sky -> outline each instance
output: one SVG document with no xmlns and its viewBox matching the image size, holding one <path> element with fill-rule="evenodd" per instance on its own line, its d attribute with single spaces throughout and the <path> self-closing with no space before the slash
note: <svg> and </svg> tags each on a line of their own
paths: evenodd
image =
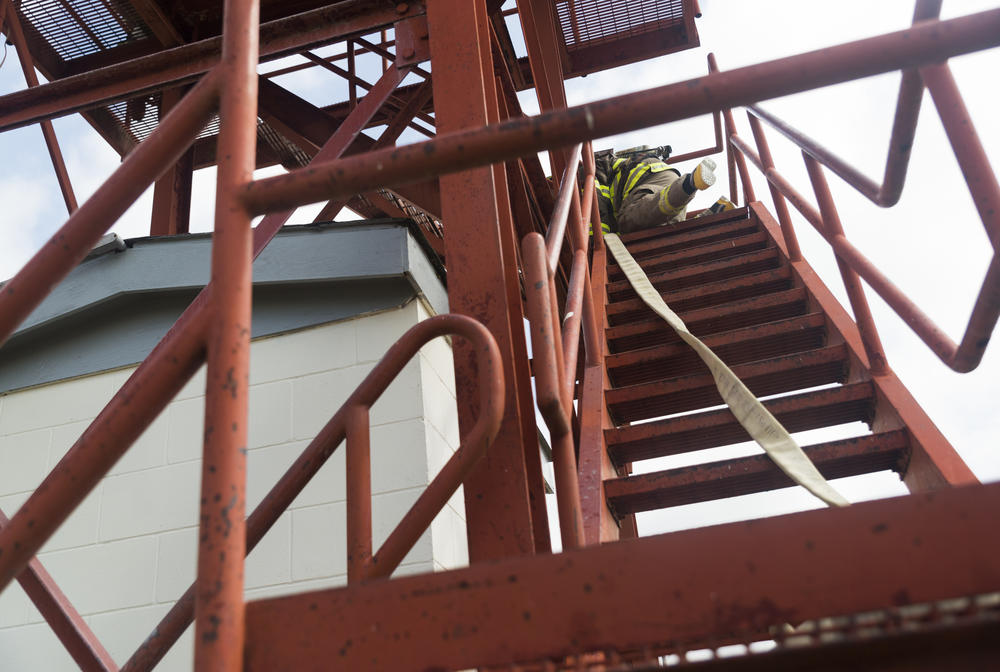
<svg viewBox="0 0 1000 672">
<path fill-rule="evenodd" d="M 990 256 L 990 247 L 929 98 L 925 95 L 907 182 L 899 205 L 886 210 L 875 207 L 833 175 L 828 176 L 849 239 L 875 262 L 956 340 L 961 337 Z M 566 82 L 568 101 L 573 105 L 704 75 L 710 49 L 725 70 L 907 27 L 914 4 L 908 0 L 823 3 L 768 0 L 700 0 L 704 16 L 697 22 L 703 47 Z M 890 365 L 982 481 L 1000 480 L 1000 422 L 996 414 L 1000 393 L 1000 348 L 994 343 L 975 372 L 959 375 L 946 368 L 872 291 L 868 293 Z M 877 180 L 882 176 L 899 79 L 895 73 L 769 101 L 764 106 L 832 148 Z M 0 248 L 0 277 L 10 277 L 66 219 L 66 212 L 37 126 L 7 132 L 0 136 L 0 222 L 5 242 Z M 802 491 L 788 490 L 640 515 L 640 530 L 648 533 L 813 507 L 820 504 Z M 994 86 L 1000 49 L 954 59 L 950 63 L 993 166 L 1000 166 L 1000 95 Z M 119 157 L 79 116 L 60 118 L 54 121 L 78 201 L 82 202 L 119 165 Z M 595 148 L 671 144 L 676 155 L 714 143 L 710 118 L 704 117 L 595 141 Z M 793 210 L 804 255 L 839 298 L 846 299 L 831 250 Z M 332 77 L 316 68 L 275 81 L 322 105 L 345 97 L 343 88 L 331 87 Z M 835 482 L 852 501 L 905 493 L 894 474 L 882 474 Z M 195 174 L 191 230 L 210 231 L 215 171 L 205 169 Z M 769 136 L 778 167 L 802 193 L 812 194 L 798 150 L 772 132 Z M 111 228 L 125 238 L 148 233 L 151 190 Z M 657 470 L 728 455 L 760 452 L 755 446 L 740 446 L 730 451 L 651 461 L 636 470 Z M 0 67 L 0 95 L 25 87 L 14 50 L 8 47 L 6 60 Z M 945 18 L 1000 7 L 1000 1 L 945 0 L 943 14 Z M 724 157 L 720 157 L 719 188 L 700 195 L 691 208 L 705 207 L 717 198 L 727 181 Z M 765 181 L 752 169 L 757 196 L 773 211 Z M 290 223 L 309 223 L 318 207 L 300 209 Z M 521 104 L 528 113 L 538 112 L 532 91 L 521 93 Z M 744 113 L 735 111 L 740 134 L 750 137 Z M 804 444 L 831 437 L 827 434 L 796 436 Z M 836 431 L 857 434 L 859 427 L 844 427 Z M 406 142 L 423 137 L 407 134 Z"/>
</svg>

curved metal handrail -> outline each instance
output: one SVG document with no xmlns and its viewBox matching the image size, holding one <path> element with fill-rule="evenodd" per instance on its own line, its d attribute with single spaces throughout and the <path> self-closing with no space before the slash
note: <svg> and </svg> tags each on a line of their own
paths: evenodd
<svg viewBox="0 0 1000 672">
<path fill-rule="evenodd" d="M 351 570 L 349 579 L 367 580 L 390 575 L 484 453 L 499 430 L 504 408 L 504 374 L 499 350 L 490 332 L 478 321 L 463 315 L 447 314 L 429 318 L 415 325 L 397 341 L 342 405 L 247 518 L 246 554 L 249 554 L 346 438 L 349 453 L 352 449 L 351 418 L 360 410 L 365 413 L 422 346 L 435 337 L 453 334 L 469 339 L 475 345 L 480 381 L 480 407 L 477 421 L 460 446 L 389 536 L 376 554 Z M 180 637 L 194 617 L 196 587 L 193 582 L 123 667 L 121 672 L 138 672 L 152 669 Z M 366 491 L 370 508 L 370 479 L 367 487 L 348 491 L 348 511 Z M 349 538 L 348 549 L 365 545 Z M 350 485 L 354 476 L 348 469 L 347 480 Z M 350 576 L 360 569 L 360 575 Z M 368 546 L 370 550 L 370 524 Z"/>
</svg>

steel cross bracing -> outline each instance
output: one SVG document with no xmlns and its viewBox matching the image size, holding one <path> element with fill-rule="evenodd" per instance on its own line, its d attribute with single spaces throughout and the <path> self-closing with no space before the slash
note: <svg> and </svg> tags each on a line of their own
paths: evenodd
<svg viewBox="0 0 1000 672">
<path fill-rule="evenodd" d="M 0 290 L 0 338 L 6 339 L 143 191 L 155 182 L 153 234 L 185 232 L 192 169 L 219 165 L 212 281 L 10 521 L 0 518 L 0 588 L 19 579 L 82 669 L 112 670 L 116 665 L 33 556 L 203 363 L 208 361 L 205 444 L 198 579 L 124 667 L 150 670 L 194 619 L 197 669 L 328 669 L 458 669 L 505 666 L 515 669 L 645 669 L 684 651 L 778 637 L 785 626 L 875 611 L 897 621 L 907 606 L 1000 591 L 1000 555 L 993 546 L 998 490 L 977 480 L 890 370 L 860 282 L 876 289 L 950 367 L 965 371 L 978 363 L 1000 312 L 996 256 L 961 344 L 952 343 L 844 237 L 823 165 L 883 205 L 896 199 L 921 90 L 929 87 L 969 184 L 993 247 L 998 247 L 1000 191 L 948 72 L 947 58 L 1000 45 L 1000 10 L 936 22 L 940 3 L 920 0 L 911 29 L 727 72 L 712 63 L 706 77 L 568 109 L 563 81 L 571 76 L 697 44 L 695 1 L 673 2 L 681 12 L 609 31 L 601 2 L 519 0 L 515 9 L 484 0 L 265 3 L 243 0 L 206 4 L 202 26 L 179 20 L 158 0 L 127 2 L 134 12 L 108 15 L 136 38 L 102 42 L 85 15 L 73 19 L 94 45 L 69 58 L 16 2 L 3 1 L 0 12 L 27 74 L 35 63 L 50 82 L 0 97 L 0 131 L 40 122 L 71 216 L 46 246 Z M 634 511 L 785 486 L 769 461 L 755 458 L 639 477 L 627 475 L 629 461 L 742 440 L 729 412 L 712 410 L 630 427 L 629 421 L 712 406 L 714 399 L 702 372 L 632 298 L 588 223 L 596 221 L 590 139 L 708 113 L 716 115 L 717 145 L 687 158 L 727 150 L 733 200 L 742 186 L 744 209 L 630 237 L 625 243 L 688 323 L 761 395 L 832 382 L 840 386 L 783 397 L 767 405 L 793 432 L 849 418 L 867 421 L 873 434 L 805 449 L 828 477 L 889 468 L 903 475 L 911 497 L 634 540 Z M 447 269 L 451 310 L 407 334 L 299 458 L 254 512 L 244 516 L 251 263 L 299 205 L 319 201 L 331 217 L 342 208 L 411 214 Z M 371 549 L 367 408 L 421 342 L 452 332 L 463 446 L 379 551 Z M 348 588 L 244 604 L 242 560 L 346 435 L 348 448 L 350 574 Z M 877 187 L 836 155 L 755 105 L 763 100 L 897 69 L 905 71 L 884 186 Z M 465 484 L 471 568 L 431 575 L 385 580 L 460 482 Z M 80 111 L 126 158 L 120 168 L 78 209 L 48 119 Z M 978 669 L 996 657 L 997 611 L 979 597 L 954 616 L 924 618 L 926 638 L 960 647 L 953 657 L 908 657 L 913 666 L 952 663 Z M 802 652 L 716 661 L 716 666 L 815 667 L 823 660 L 887 662 L 889 652 L 921 647 L 889 627 L 867 640 L 850 627 L 839 641 L 817 638 Z M 272 81 L 287 68 L 258 76 L 258 61 L 293 54 L 348 81 L 349 100 L 325 109 L 312 105 Z M 837 254 L 857 325 L 800 255 L 786 199 L 827 239 Z M 776 171 L 760 119 L 802 147 L 818 205 L 814 207 Z M 533 407 L 536 403 L 552 437 L 563 553 L 551 554 Z M 755 200 L 747 163 L 765 172 L 779 221 Z M 528 57 L 514 57 L 503 17 L 519 18 Z M 368 83 L 355 67 L 362 52 L 383 58 L 382 76 Z M 749 107 L 756 150 L 736 132 L 732 107 Z M 542 113 L 524 118 L 514 92 L 533 85 Z M 278 161 L 289 174 L 254 181 L 252 169 Z M 431 137 L 420 144 L 394 146 L 406 126 Z M 547 181 L 534 155 L 549 150 L 557 182 Z M 336 56 L 315 56 L 313 48 L 343 42 Z M 520 326 L 531 321 L 532 361 Z M 378 141 L 360 131 L 384 124 Z M 650 38 L 673 30 L 675 43 Z M 408 72 L 425 81 L 403 87 Z M 860 573 L 854 559 L 871 558 Z"/>
</svg>

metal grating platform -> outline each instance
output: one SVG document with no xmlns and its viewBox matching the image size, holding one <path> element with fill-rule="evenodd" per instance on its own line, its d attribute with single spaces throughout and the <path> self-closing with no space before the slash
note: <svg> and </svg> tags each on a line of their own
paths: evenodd
<svg viewBox="0 0 1000 672">
<path fill-rule="evenodd" d="M 570 77 L 583 75 L 699 46 L 700 42 L 694 20 L 694 4 L 692 0 L 635 0 L 626 3 L 619 0 L 553 0 L 558 28 L 561 34 L 567 67 L 565 74 Z"/>
<path fill-rule="evenodd" d="M 24 0 L 20 5 L 20 12 L 33 29 L 44 39 L 64 62 L 110 49 L 125 43 L 150 37 L 151 33 L 131 4 L 108 0 Z"/>
<path fill-rule="evenodd" d="M 556 4 L 558 20 L 562 31 L 567 51 L 571 52 L 587 46 L 614 41 L 663 29 L 673 25 L 682 25 L 684 17 L 683 0 L 634 0 L 628 3 L 617 0 L 557 0 Z"/>
</svg>

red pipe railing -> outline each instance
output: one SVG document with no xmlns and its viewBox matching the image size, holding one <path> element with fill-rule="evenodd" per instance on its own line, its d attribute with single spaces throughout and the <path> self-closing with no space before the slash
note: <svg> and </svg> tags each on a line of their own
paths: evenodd
<svg viewBox="0 0 1000 672">
<path fill-rule="evenodd" d="M 872 371 L 876 376 L 887 370 L 886 359 L 871 311 L 859 281 L 864 280 L 949 368 L 962 373 L 978 367 L 1000 315 L 1000 256 L 1000 187 L 947 63 L 922 66 L 919 70 L 920 86 L 928 88 L 995 253 L 985 276 L 961 340 L 957 343 L 845 237 L 822 167 L 826 166 L 878 205 L 889 206 L 897 200 L 910 151 L 893 149 L 887 161 L 885 183 L 880 188 L 854 168 L 785 122 L 753 105 L 746 108 L 757 151 L 727 123 L 728 143 L 740 159 L 749 159 L 767 178 L 781 228 L 792 262 L 802 257 L 785 201 L 790 202 L 833 248 Z M 801 149 L 819 209 L 818 213 L 775 167 L 761 121 L 772 126 Z M 893 148 L 901 137 L 911 137 L 917 114 L 908 105 L 920 99 L 908 88 L 905 72 L 893 133 Z"/>
<path fill-rule="evenodd" d="M 430 318 L 415 325 L 394 344 L 265 496 L 247 519 L 245 556 L 250 553 L 332 455 L 340 443 L 347 439 L 347 470 L 349 582 L 387 576 L 396 568 L 474 465 L 485 453 L 498 430 L 503 415 L 504 399 L 503 367 L 495 340 L 482 324 L 466 316 L 449 314 Z M 368 410 L 421 347 L 434 338 L 449 334 L 461 336 L 475 345 L 480 373 L 479 417 L 463 443 L 421 495 L 375 554 L 371 554 L 370 483 L 370 462 L 364 458 L 368 448 Z M 194 614 L 195 584 L 192 584 L 122 668 L 122 672 L 138 672 L 152 669 L 189 626 Z"/>
<path fill-rule="evenodd" d="M 585 541 L 577 465 L 577 446 L 574 441 L 573 421 L 578 375 L 578 357 L 581 334 L 584 340 L 587 366 L 603 366 L 603 351 L 593 301 L 587 250 L 590 238 L 585 227 L 594 219 L 595 201 L 595 164 L 590 144 L 576 144 L 568 153 L 556 201 L 545 238 L 538 233 L 527 234 L 522 241 L 522 258 L 525 281 L 528 319 L 530 323 L 537 406 L 550 432 L 556 481 L 556 491 L 562 544 L 565 549 L 582 547 Z M 563 319 L 559 318 L 556 294 L 556 274 L 563 244 L 568 241 L 572 256 Z M 577 173 L 582 154 L 584 169 L 584 188 L 581 202 Z M 601 226 L 593 225 L 594 240 L 601 240 Z M 595 406 L 587 402 L 588 413 Z"/>
<path fill-rule="evenodd" d="M 728 108 L 888 71 L 918 67 L 932 94 L 995 247 L 998 239 L 997 203 L 1000 192 L 945 66 L 938 61 L 1000 44 L 1000 9 L 952 20 L 918 24 L 908 30 L 705 77 L 572 108 L 554 109 L 529 119 L 514 120 L 407 146 L 336 160 L 343 149 L 322 156 L 316 165 L 279 177 L 255 181 L 244 167 L 221 179 L 219 211 L 230 208 L 234 223 L 219 228 L 236 231 L 237 244 L 218 252 L 226 282 L 204 292 L 7 525 L 0 529 L 0 590 L 18 575 L 60 524 L 198 368 L 207 350 L 225 352 L 222 334 L 236 335 L 240 347 L 248 342 L 235 326 L 245 311 L 229 313 L 224 331 L 217 310 L 249 290 L 248 261 L 272 237 L 289 213 L 271 214 L 253 234 L 252 253 L 247 217 L 475 167 L 669 121 L 724 110 L 728 143 L 748 200 L 754 199 L 744 157 L 759 166 L 769 182 L 825 236 L 849 270 L 870 284 L 952 368 L 967 371 L 977 365 L 1000 312 L 1000 262 L 994 257 L 964 338 L 957 346 L 849 243 L 834 223 L 831 203 L 822 198 L 819 213 L 739 137 Z M 47 98 L 61 86 L 45 85 L 29 95 L 1 99 L 35 101 L 30 110 L 3 110 L 3 124 L 18 124 L 121 95 L 127 90 L 142 90 L 209 71 L 202 80 L 25 267 L 0 291 L 0 341 L 5 340 L 160 172 L 177 160 L 214 112 L 222 88 L 224 108 L 254 97 L 239 88 L 249 84 L 256 29 L 256 1 L 240 0 L 229 5 L 243 10 L 226 26 L 228 50 L 222 61 L 242 64 L 240 77 L 223 87 L 223 65 L 216 67 L 215 47 L 194 66 L 179 64 L 174 50 L 155 62 L 164 66 L 155 72 L 132 73 L 124 84 L 105 71 L 97 80 L 74 80 L 75 96 L 55 102 Z M 548 241 L 533 233 L 522 242 L 539 386 L 538 406 L 554 434 L 558 496 L 564 548 L 584 543 L 573 439 L 573 407 L 578 340 L 583 332 L 588 373 L 593 373 L 602 356 L 587 263 L 579 263 L 588 246 L 584 223 L 593 219 L 592 162 L 589 145 L 584 156 L 587 172 L 582 203 L 575 175 L 578 159 L 570 161 L 561 181 L 558 216 L 551 221 Z M 397 531 L 368 563 L 360 512 L 355 514 L 351 548 L 360 549 L 354 576 L 383 576 L 395 565 L 442 493 L 425 494 Z M 572 260 L 567 295 L 574 313 L 567 321 L 558 319 L 554 272 L 568 227 Z M 263 53 L 271 54 L 350 27 L 308 26 L 292 39 L 283 32 L 264 37 Z M 238 659 L 243 633 L 233 619 L 219 635 L 227 641 L 216 658 L 198 657 L 202 667 Z M 205 426 L 227 419 L 245 426 L 245 403 L 210 405 Z M 251 143 L 252 112 L 242 111 L 228 132 L 241 152 Z M 242 598 L 232 560 L 225 618 L 240 619 Z M 239 462 L 227 448 L 217 452 L 232 464 L 220 483 L 242 489 Z M 254 513 L 248 520 L 245 548 L 254 544 L 267 528 Z M 352 444 L 364 443 L 361 413 L 354 409 Z M 500 376 L 489 376 L 491 399 L 501 399 Z M 174 618 L 193 608 L 192 597 L 175 605 Z M 292 502 L 280 488 L 275 505 L 283 510 Z M 442 483 L 465 471 L 464 457 Z M 580 408 L 595 409 L 594 396 L 583 396 Z M 821 168 L 812 167 L 818 191 L 822 191 Z M 599 226 L 595 228 L 594 250 L 603 250 Z M 230 389 L 246 393 L 244 378 Z M 870 336 L 865 348 L 872 353 L 878 345 Z M 206 604 L 215 598 L 204 585 Z M 910 127 L 906 115 L 896 125 Z M 593 425 L 589 414 L 580 425 Z"/>
</svg>

